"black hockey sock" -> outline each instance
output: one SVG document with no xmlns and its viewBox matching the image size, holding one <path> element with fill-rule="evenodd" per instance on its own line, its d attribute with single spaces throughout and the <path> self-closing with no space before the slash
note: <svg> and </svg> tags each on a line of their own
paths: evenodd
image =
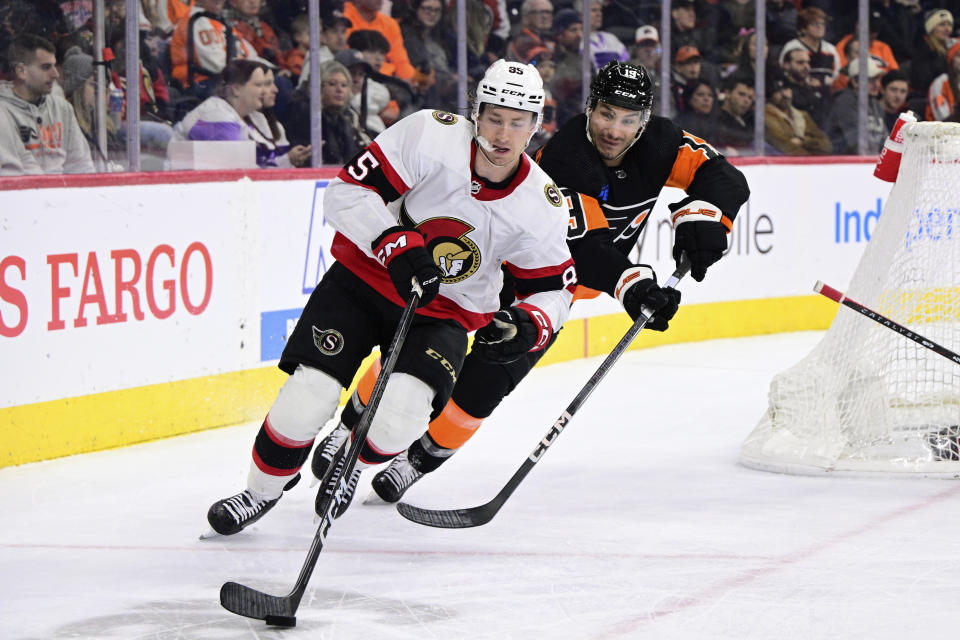
<svg viewBox="0 0 960 640">
<path fill-rule="evenodd" d="M 438 445 L 428 433 L 425 433 L 409 447 L 407 452 L 408 458 L 413 468 L 422 473 L 429 473 L 435 470 L 455 453 L 458 449 L 450 449 Z"/>
<path fill-rule="evenodd" d="M 298 471 L 308 458 L 313 444 L 313 440 L 299 447 L 292 447 L 274 437 L 268 429 L 265 422 L 261 427 L 255 439 L 254 448 L 255 455 L 262 464 L 274 469 L 273 475 L 293 475 Z"/>
<path fill-rule="evenodd" d="M 366 405 L 361 400 L 356 390 L 351 395 L 348 401 L 345 405 L 340 416 L 340 422 L 345 426 L 352 431 L 358 423 L 361 415 Z"/>
</svg>

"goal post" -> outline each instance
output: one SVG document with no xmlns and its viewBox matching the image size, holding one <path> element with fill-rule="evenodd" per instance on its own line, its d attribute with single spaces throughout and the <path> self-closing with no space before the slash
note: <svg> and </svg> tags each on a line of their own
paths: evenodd
<svg viewBox="0 0 960 640">
<path fill-rule="evenodd" d="M 773 377 L 769 389 L 767 410 L 742 446 L 740 460 L 744 465 L 763 470 L 790 473 L 873 473 L 960 477 L 960 365 L 849 309 L 841 309 L 819 343 L 798 363 Z M 903 128 L 905 147 L 897 180 L 845 293 L 863 305 L 953 351 L 960 351 L 960 123 L 909 123 Z"/>
</svg>

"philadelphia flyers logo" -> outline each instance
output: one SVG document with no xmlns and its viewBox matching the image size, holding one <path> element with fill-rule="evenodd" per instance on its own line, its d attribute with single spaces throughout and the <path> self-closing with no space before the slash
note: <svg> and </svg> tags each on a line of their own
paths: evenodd
<svg viewBox="0 0 960 640">
<path fill-rule="evenodd" d="M 323 355 L 332 356 L 336 355 L 342 351 L 344 344 L 344 337 L 339 331 L 332 329 L 321 330 L 314 326 L 312 326 L 314 344 Z"/>
<path fill-rule="evenodd" d="M 453 125 L 458 121 L 458 117 L 448 112 L 444 111 L 437 110 L 432 112 L 433 118 L 440 123 L 446 125 Z"/>
<path fill-rule="evenodd" d="M 440 282 L 446 284 L 452 284 L 463 281 L 475 273 L 481 264 L 481 254 L 478 247 L 468 234 L 475 230 L 472 226 L 458 219 L 445 217 L 431 218 L 416 224 L 403 206 L 399 220 L 405 225 L 415 227 L 424 235 L 426 248 L 443 274 Z"/>
<path fill-rule="evenodd" d="M 544 191 L 546 198 L 550 204 L 556 207 L 560 207 L 564 204 L 564 200 L 556 186 L 550 182 L 544 187 Z"/>
</svg>

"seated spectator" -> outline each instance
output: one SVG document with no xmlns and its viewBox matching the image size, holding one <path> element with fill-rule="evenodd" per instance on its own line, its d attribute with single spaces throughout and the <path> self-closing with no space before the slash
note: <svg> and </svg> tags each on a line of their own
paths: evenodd
<svg viewBox="0 0 960 640">
<path fill-rule="evenodd" d="M 581 15 L 572 9 L 564 9 L 556 14 L 554 25 L 554 38 L 556 43 L 553 54 L 556 69 L 554 78 L 550 88 L 557 103 L 557 121 L 562 124 L 583 110 L 582 81 L 582 68 L 580 52 L 583 32 Z"/>
<path fill-rule="evenodd" d="M 7 63 L 12 75 L 12 83 L 0 83 L 0 106 L 15 123 L 22 148 L 31 154 L 43 173 L 87 173 L 95 171 L 90 150 L 71 106 L 66 100 L 52 93 L 59 75 L 56 65 L 55 48 L 48 40 L 35 35 L 23 34 L 14 37 L 7 50 Z"/>
<path fill-rule="evenodd" d="M 409 18 L 401 23 L 401 30 L 410 61 L 422 76 L 431 80 L 422 93 L 422 103 L 446 110 L 455 110 L 457 105 L 458 78 L 452 69 L 456 59 L 456 35 L 445 15 L 445 4 L 440 0 L 412 0 L 410 8 L 412 13 Z"/>
<path fill-rule="evenodd" d="M 848 88 L 840 91 L 834 98 L 825 126 L 825 132 L 832 142 L 833 153 L 841 155 L 854 155 L 859 153 L 858 144 L 858 84 L 860 59 L 855 59 L 849 65 L 850 79 Z M 879 98 L 883 69 L 871 58 L 867 58 L 867 65 L 869 82 L 866 130 L 867 136 L 867 153 L 879 153 L 886 138 L 883 111 Z"/>
<path fill-rule="evenodd" d="M 880 14 L 879 24 L 878 39 L 889 44 L 896 59 L 902 64 L 913 59 L 915 40 L 915 34 L 921 29 L 922 9 L 919 0 L 873 0 L 870 5 L 871 11 Z"/>
<path fill-rule="evenodd" d="M 684 130 L 704 139 L 715 140 L 717 114 L 716 110 L 717 98 L 716 92 L 710 84 L 703 80 L 698 80 L 684 87 L 683 100 L 685 107 L 676 117 L 676 123 Z"/>
<path fill-rule="evenodd" d="M 626 47 L 614 34 L 602 30 L 605 0 L 588 0 L 590 4 L 590 49 L 593 56 L 594 71 L 598 70 L 608 62 L 615 60 L 626 63 L 630 57 Z M 574 0 L 573 8 L 582 15 L 584 0 Z"/>
<path fill-rule="evenodd" d="M 491 40 L 494 16 L 484 0 L 466 0 L 467 10 L 467 59 L 468 85 L 476 84 L 483 76 L 487 67 L 501 57 L 491 49 Z M 456 19 L 456 11 L 455 8 L 452 12 L 452 19 Z"/>
<path fill-rule="evenodd" d="M 319 53 L 319 64 L 322 65 L 333 60 L 336 54 L 347 48 L 347 35 L 353 23 L 339 12 L 331 10 L 324 12 L 321 18 L 321 31 Z M 302 88 L 309 79 L 310 69 L 310 58 L 309 50 L 305 54 L 302 68 L 297 87 Z"/>
<path fill-rule="evenodd" d="M 382 132 L 389 125 L 381 115 L 385 113 L 391 125 L 399 116 L 399 108 L 396 102 L 392 100 L 389 89 L 374 78 L 383 78 L 373 70 L 373 66 L 361 52 L 348 48 L 338 53 L 335 59 L 350 71 L 352 80 L 350 106 L 360 116 L 359 121 L 365 133 L 372 138 Z"/>
<path fill-rule="evenodd" d="M 718 47 L 720 51 L 718 59 L 725 64 L 730 64 L 738 61 L 740 51 L 743 47 L 743 41 L 745 37 L 756 31 L 755 13 L 756 9 L 756 0 L 719 0 L 717 10 L 722 16 L 722 20 L 718 20 Z"/>
<path fill-rule="evenodd" d="M 872 10 L 869 15 L 869 24 L 868 28 L 869 40 L 869 47 L 868 52 L 884 73 L 893 69 L 898 69 L 899 65 L 889 45 L 877 39 L 878 32 L 882 24 L 882 18 L 880 12 L 876 10 Z M 854 53 L 852 57 L 847 55 L 846 48 L 848 44 L 854 44 L 853 50 L 858 51 L 859 44 L 857 35 L 859 31 L 859 20 L 854 31 L 844 36 L 836 45 L 840 61 L 840 66 L 845 67 L 858 54 Z M 846 86 L 846 76 L 839 76 L 833 85 L 833 90 L 836 91 Z"/>
<path fill-rule="evenodd" d="M 250 129 L 250 135 L 257 145 L 256 157 L 258 166 L 266 168 L 285 168 L 306 166 L 310 161 L 312 149 L 310 145 L 297 145 L 292 147 L 287 139 L 285 130 L 273 111 L 278 91 L 273 70 L 267 68 L 265 74 L 261 108 L 250 113 L 246 119 Z"/>
<path fill-rule="evenodd" d="M 359 115 L 350 107 L 352 80 L 350 71 L 339 62 L 335 60 L 325 63 L 321 68 L 321 112 L 322 164 L 341 166 L 371 142 L 370 138 L 364 134 L 359 124 Z M 311 137 L 310 121 L 311 115 L 309 100 L 309 85 L 298 88 L 291 102 L 291 107 L 287 127 L 288 137 L 293 144 L 309 144 Z"/>
<path fill-rule="evenodd" d="M 247 42 L 252 44 L 260 58 L 279 66 L 281 50 L 278 37 L 272 26 L 260 18 L 260 12 L 262 0 L 229 0 L 230 4 L 222 13 L 237 34 Z"/>
<path fill-rule="evenodd" d="M 644 25 L 637 28 L 634 35 L 634 45 L 631 49 L 630 63 L 642 66 L 647 70 L 654 89 L 654 102 L 656 113 L 661 113 L 659 105 L 666 104 L 668 118 L 675 115 L 672 102 L 664 103 L 663 98 L 661 72 L 662 49 L 657 28 L 651 25 Z"/>
<path fill-rule="evenodd" d="M 901 112 L 907 111 L 907 99 L 909 87 L 909 76 L 901 69 L 886 72 L 881 80 L 881 104 L 884 110 L 885 133 L 888 137 Z"/>
<path fill-rule="evenodd" d="M 301 14 L 294 18 L 291 24 L 291 36 L 294 46 L 280 54 L 280 66 L 291 72 L 293 76 L 299 79 L 303 68 L 305 59 L 309 52 L 310 45 L 309 32 L 309 15 Z"/>
<path fill-rule="evenodd" d="M 140 114 L 142 120 L 169 123 L 173 118 L 171 99 L 167 83 L 159 62 L 150 47 L 143 31 L 139 40 L 140 48 L 140 75 L 139 79 L 140 91 Z M 115 30 L 109 34 L 109 43 L 116 57 L 111 68 L 111 75 L 114 86 L 122 87 L 126 91 L 127 86 L 125 56 L 125 33 L 121 30 Z"/>
<path fill-rule="evenodd" d="M 740 47 L 737 60 L 735 64 L 727 66 L 725 72 L 727 76 L 736 75 L 749 75 L 756 78 L 757 33 L 754 31 L 741 40 L 744 44 Z M 768 67 L 776 62 L 771 62 L 768 48 L 764 42 L 762 55 L 766 54 L 765 65 Z"/>
<path fill-rule="evenodd" d="M 388 40 L 390 48 L 383 66 L 375 71 L 389 76 L 393 76 L 416 85 L 423 80 L 416 75 L 416 70 L 410 63 L 403 39 L 399 23 L 393 18 L 381 11 L 383 0 L 355 0 L 344 2 L 344 14 L 353 24 L 353 30 L 377 30 Z"/>
<path fill-rule="evenodd" d="M 960 121 L 958 110 L 958 90 L 960 90 L 960 55 L 960 43 L 956 43 L 946 53 L 947 72 L 936 77 L 930 84 L 925 112 L 925 120 L 948 121 L 955 122 Z"/>
<path fill-rule="evenodd" d="M 18 176 L 32 174 L 43 174 L 42 170 L 36 159 L 25 147 L 21 140 L 16 123 L 5 109 L 0 108 L 0 176 Z"/>
<path fill-rule="evenodd" d="M 94 62 L 93 57 L 81 51 L 79 47 L 74 46 L 67 51 L 62 65 L 61 82 L 65 98 L 73 108 L 78 124 L 91 149 L 100 154 L 94 126 L 97 89 L 96 79 L 94 75 Z M 108 161 L 108 156 L 125 152 L 125 146 L 120 136 L 120 121 L 109 117 L 106 119 L 107 139 L 107 148 L 102 151 L 110 153 L 100 156 L 105 166 Z"/>
<path fill-rule="evenodd" d="M 798 8 L 793 0 L 767 0 L 766 9 L 766 33 L 768 41 L 777 51 L 797 34 Z"/>
<path fill-rule="evenodd" d="M 175 29 L 170 48 L 173 78 L 179 83 L 180 88 L 201 99 L 209 96 L 215 87 L 219 76 L 229 61 L 241 59 L 260 60 L 252 44 L 243 39 L 235 29 L 226 27 L 226 19 L 222 15 L 225 0 L 196 0 L 196 4 L 191 10 L 189 17 L 180 21 Z"/>
<path fill-rule="evenodd" d="M 830 106 L 831 93 L 830 89 L 812 75 L 809 50 L 801 46 L 791 47 L 787 46 L 781 56 L 781 66 L 786 79 L 792 90 L 792 103 L 794 107 L 808 113 L 821 128 L 825 122 Z"/>
<path fill-rule="evenodd" d="M 773 72 L 766 82 L 765 131 L 766 142 L 775 150 L 787 155 L 799 155 L 830 154 L 832 147 L 829 139 L 807 112 L 795 108 L 792 104 L 792 90 L 782 73 Z"/>
<path fill-rule="evenodd" d="M 266 90 L 266 68 L 261 62 L 250 60 L 233 60 L 225 67 L 222 74 L 222 82 L 217 95 L 208 98 L 188 114 L 174 127 L 176 140 L 192 140 L 241 141 L 253 139 L 247 119 L 250 114 L 262 108 L 264 94 Z"/>
<path fill-rule="evenodd" d="M 323 150 L 322 158 L 325 165 L 343 165 L 358 153 L 370 141 L 359 132 L 357 114 L 350 108 L 351 88 L 352 83 L 349 71 L 338 62 L 334 61 L 325 64 L 321 70 L 322 85 L 321 94 Z"/>
<path fill-rule="evenodd" d="M 661 0 L 632 0 L 628 2 L 617 0 L 606 3 L 603 11 L 604 22 L 601 28 L 612 33 L 625 44 L 629 43 L 635 35 L 637 29 L 644 25 L 659 23 L 662 4 Z"/>
<path fill-rule="evenodd" d="M 530 51 L 531 56 L 527 63 L 536 67 L 541 77 L 544 88 L 544 103 L 542 123 L 540 128 L 533 136 L 527 148 L 528 153 L 532 156 L 534 152 L 546 143 L 556 131 L 558 125 L 557 120 L 557 103 L 550 89 L 555 73 L 555 66 L 552 52 L 546 48 L 538 48 Z"/>
<path fill-rule="evenodd" d="M 701 52 L 709 52 L 714 49 L 716 42 L 716 33 L 707 28 L 701 28 L 697 19 L 696 1 L 692 0 L 673 0 L 671 4 L 671 50 L 676 53 L 683 46 L 694 47 Z"/>
<path fill-rule="evenodd" d="M 513 28 L 507 49 L 506 60 L 522 62 L 529 59 L 531 50 L 535 48 L 542 48 L 553 49 L 552 35 L 554 12 L 553 4 L 548 0 L 524 0 L 520 11 L 521 15 L 519 23 Z"/>
<path fill-rule="evenodd" d="M 401 117 L 407 115 L 418 107 L 411 86 L 401 80 L 378 73 L 376 70 L 383 67 L 390 44 L 384 36 L 375 30 L 354 30 L 348 38 L 348 50 L 360 53 L 371 69 L 371 73 L 376 74 L 368 83 L 368 106 L 373 114 L 377 114 L 382 121 L 378 128 L 378 133 Z"/>
<path fill-rule="evenodd" d="M 39 2 L 35 0 L 3 0 L 0 4 L 0 37 L 0 43 L 3 47 L 0 52 L 5 51 L 14 37 L 20 34 L 32 34 L 43 38 L 54 44 L 61 38 L 72 31 L 71 25 L 64 14 L 61 3 L 50 0 Z M 87 9 L 92 17 L 92 6 Z"/>
<path fill-rule="evenodd" d="M 189 16 L 194 0 L 141 0 L 140 4 L 142 13 L 141 20 L 146 19 L 151 28 L 158 31 L 166 37 L 170 37 L 178 23 Z M 141 31 L 148 31 L 152 29 L 144 29 L 141 25 Z"/>
<path fill-rule="evenodd" d="M 753 76 L 735 74 L 725 79 L 723 84 L 724 96 L 717 118 L 717 129 L 711 140 L 718 149 L 726 155 L 739 155 L 752 153 L 754 146 L 754 113 L 755 93 Z"/>
<path fill-rule="evenodd" d="M 243 40 L 253 45 L 259 58 L 268 62 L 275 68 L 274 77 L 277 90 L 275 110 L 280 116 L 284 113 L 295 85 L 291 79 L 292 73 L 281 66 L 282 53 L 279 39 L 272 26 L 260 17 L 261 7 L 263 0 L 229 0 L 231 4 L 224 12 L 224 17 Z"/>
<path fill-rule="evenodd" d="M 684 46 L 677 51 L 672 68 L 671 81 L 671 90 L 673 113 L 680 113 L 686 110 L 686 106 L 683 95 L 686 88 L 693 85 L 701 79 L 701 56 L 699 50 L 691 46 Z"/>
<path fill-rule="evenodd" d="M 910 68 L 910 97 L 926 98 L 931 84 L 936 77 L 948 73 L 946 58 L 947 52 L 955 42 L 952 33 L 954 25 L 954 18 L 950 11 L 943 9 L 935 9 L 925 13 L 924 24 L 925 33 L 917 44 Z"/>
<path fill-rule="evenodd" d="M 810 70 L 808 82 L 814 86 L 830 87 L 839 72 L 840 66 L 839 55 L 835 46 L 824 39 L 826 31 L 827 15 L 823 10 L 817 7 L 808 6 L 798 13 L 797 26 L 797 38 L 789 41 L 783 46 L 780 55 L 780 62 L 782 66 L 785 57 L 789 51 L 799 48 L 805 49 L 809 55 Z"/>
</svg>

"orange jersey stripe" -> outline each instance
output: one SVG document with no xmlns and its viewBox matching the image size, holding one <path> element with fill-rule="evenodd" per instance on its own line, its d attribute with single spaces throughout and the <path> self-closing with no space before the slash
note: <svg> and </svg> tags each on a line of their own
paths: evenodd
<svg viewBox="0 0 960 640">
<path fill-rule="evenodd" d="M 582 285 L 578 285 L 574 293 L 573 302 L 583 299 L 592 299 L 600 296 L 603 292 Z"/>
<path fill-rule="evenodd" d="M 587 230 L 609 228 L 609 224 L 597 200 L 592 197 L 580 193 L 580 198 L 581 204 L 584 214 Z"/>
</svg>

